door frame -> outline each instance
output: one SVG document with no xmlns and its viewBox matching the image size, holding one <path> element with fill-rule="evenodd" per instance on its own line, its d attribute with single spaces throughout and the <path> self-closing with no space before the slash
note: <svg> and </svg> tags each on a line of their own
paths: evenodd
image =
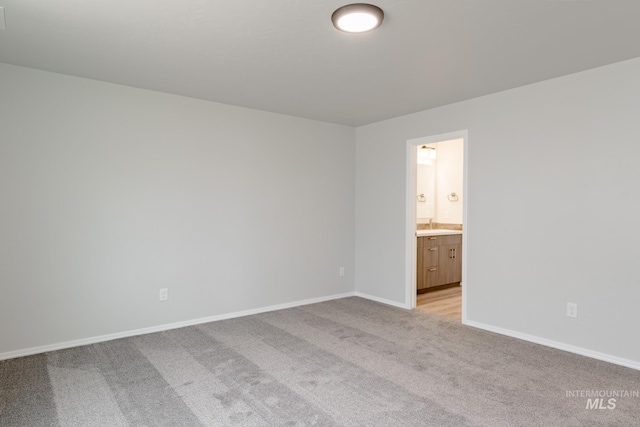
<svg viewBox="0 0 640 427">
<path fill-rule="evenodd" d="M 405 298 L 405 305 L 410 309 L 414 309 L 416 305 L 417 289 L 416 276 L 417 254 L 416 223 L 417 219 L 416 212 L 417 204 L 416 200 L 417 184 L 417 146 L 458 139 L 463 139 L 463 227 L 462 234 L 463 238 L 462 253 L 462 323 L 466 323 L 467 317 L 467 292 L 469 284 L 467 278 L 467 262 L 469 226 L 468 215 L 469 198 L 468 185 L 468 161 L 469 141 L 468 130 L 461 130 L 447 133 L 406 140 L 406 232 L 406 239 Z"/>
</svg>

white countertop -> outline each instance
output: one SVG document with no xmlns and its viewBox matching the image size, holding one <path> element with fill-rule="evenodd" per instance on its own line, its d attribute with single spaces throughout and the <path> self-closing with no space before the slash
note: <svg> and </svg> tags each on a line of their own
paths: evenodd
<svg viewBox="0 0 640 427">
<path fill-rule="evenodd" d="M 429 236 L 442 235 L 458 235 L 462 234 L 462 230 L 457 230 L 437 229 L 428 229 L 424 230 L 417 230 L 416 232 L 416 236 L 419 237 Z"/>
</svg>

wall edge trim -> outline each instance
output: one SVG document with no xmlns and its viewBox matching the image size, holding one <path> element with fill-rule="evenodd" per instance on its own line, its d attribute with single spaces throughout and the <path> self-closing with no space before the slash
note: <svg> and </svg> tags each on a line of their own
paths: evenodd
<svg viewBox="0 0 640 427">
<path fill-rule="evenodd" d="M 598 360 L 629 368 L 636 370 L 640 370 L 640 361 L 635 361 L 604 353 L 540 337 L 519 332 L 504 328 L 469 320 L 461 322 L 465 325 L 479 329 L 522 340 L 576 354 Z"/>
<path fill-rule="evenodd" d="M 0 361 L 10 359 L 38 354 L 114 340 L 124 338 L 153 333 L 218 321 L 268 312 L 308 305 L 332 300 L 355 296 L 355 292 L 346 292 L 348 293 L 337 294 L 274 305 L 252 309 L 177 322 L 132 330 L 80 339 L 33 347 L 0 353 Z"/>
<path fill-rule="evenodd" d="M 355 291 L 354 296 L 355 296 L 370 300 L 388 305 L 389 305 L 405 309 L 411 309 L 411 307 L 406 304 L 401 303 L 394 301 L 378 297 L 364 293 L 359 292 Z"/>
</svg>

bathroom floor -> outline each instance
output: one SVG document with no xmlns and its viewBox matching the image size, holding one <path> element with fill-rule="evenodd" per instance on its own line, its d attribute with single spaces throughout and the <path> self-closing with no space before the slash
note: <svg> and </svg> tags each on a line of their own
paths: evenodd
<svg viewBox="0 0 640 427">
<path fill-rule="evenodd" d="M 462 295 L 460 290 L 462 289 L 459 285 L 454 287 L 444 289 L 420 294 L 417 295 L 416 308 L 430 313 L 444 316 L 452 319 L 461 321 L 462 305 L 461 300 Z"/>
</svg>

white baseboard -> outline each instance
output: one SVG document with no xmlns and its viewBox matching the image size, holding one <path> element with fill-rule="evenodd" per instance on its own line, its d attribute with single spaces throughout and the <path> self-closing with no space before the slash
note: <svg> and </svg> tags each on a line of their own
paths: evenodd
<svg viewBox="0 0 640 427">
<path fill-rule="evenodd" d="M 575 346 L 526 334 L 503 328 L 485 324 L 473 321 L 465 320 L 463 324 L 507 336 L 542 345 L 577 354 L 599 360 L 622 366 L 637 370 L 640 370 L 640 362 L 622 358 Z"/>
<path fill-rule="evenodd" d="M 359 292 L 355 292 L 354 295 L 363 298 L 378 302 L 389 305 L 405 309 L 409 309 L 409 307 L 405 304 L 390 300 L 378 297 L 363 293 Z"/>
<path fill-rule="evenodd" d="M 169 330 L 206 323 L 263 313 L 328 301 L 347 297 L 356 296 L 400 308 L 408 309 L 407 305 L 393 301 L 358 292 L 347 292 L 349 293 L 338 294 L 253 309 L 162 325 L 134 330 L 59 343 L 0 353 L 0 360 L 4 360 L 97 343 L 123 338 Z M 573 353 L 633 369 L 640 370 L 640 362 L 622 358 L 582 348 L 543 338 L 473 321 L 465 320 L 462 324 L 507 336 Z"/>
<path fill-rule="evenodd" d="M 224 314 L 156 326 L 128 331 L 69 341 L 2 353 L 0 353 L 0 360 L 3 360 L 26 356 L 75 347 L 87 345 L 123 338 L 152 333 L 160 332 L 195 325 L 262 313 L 307 305 L 332 300 L 355 296 L 354 292 L 339 294 L 309 299 L 259 308 Z"/>
</svg>

